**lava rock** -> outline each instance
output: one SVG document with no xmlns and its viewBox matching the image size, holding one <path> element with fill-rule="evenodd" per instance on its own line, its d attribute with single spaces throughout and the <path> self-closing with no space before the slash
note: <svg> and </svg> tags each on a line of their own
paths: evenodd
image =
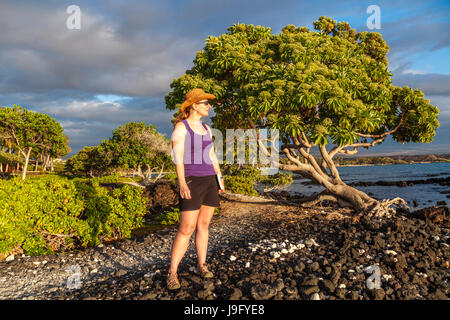
<svg viewBox="0 0 450 320">
<path fill-rule="evenodd" d="M 318 293 L 320 290 L 318 286 L 310 286 L 312 287 L 307 287 L 307 288 L 303 290 L 303 293 L 308 296 L 309 296 L 313 293 Z"/>
<path fill-rule="evenodd" d="M 371 290 L 372 296 L 373 299 L 378 300 L 383 300 L 385 296 L 385 291 L 381 288 L 379 289 L 375 289 Z"/>
<path fill-rule="evenodd" d="M 336 289 L 335 293 L 338 298 L 343 299 L 345 298 L 346 290 L 347 289 L 339 288 L 337 289 Z"/>
<path fill-rule="evenodd" d="M 239 300 L 242 296 L 243 295 L 242 292 L 239 288 L 233 288 L 233 291 L 229 299 L 230 300 Z"/>
<path fill-rule="evenodd" d="M 300 284 L 303 286 L 317 286 L 318 284 L 318 278 L 312 275 L 311 275 L 307 277 L 306 277 L 302 283 Z"/>
<path fill-rule="evenodd" d="M 254 299 L 259 300 L 267 300 L 271 298 L 276 295 L 276 291 L 272 286 L 265 284 L 257 284 L 251 288 L 251 294 Z"/>
<path fill-rule="evenodd" d="M 320 286 L 325 292 L 330 293 L 334 293 L 334 292 L 336 288 L 335 284 L 331 281 L 327 279 L 324 279 L 320 281 Z"/>
</svg>

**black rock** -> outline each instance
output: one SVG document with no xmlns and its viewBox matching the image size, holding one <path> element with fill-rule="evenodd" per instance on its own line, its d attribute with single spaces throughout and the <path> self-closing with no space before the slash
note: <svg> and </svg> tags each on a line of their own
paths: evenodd
<svg viewBox="0 0 450 320">
<path fill-rule="evenodd" d="M 320 267 L 318 262 L 315 262 L 309 265 L 309 269 L 312 273 L 313 272 L 317 271 Z"/>
<path fill-rule="evenodd" d="M 242 296 L 242 291 L 238 288 L 233 288 L 233 292 L 232 292 L 230 297 L 229 300 L 239 300 Z"/>
<path fill-rule="evenodd" d="M 335 291 L 336 287 L 333 282 L 327 279 L 322 279 L 320 283 L 320 287 L 328 293 L 333 293 Z"/>
<path fill-rule="evenodd" d="M 282 279 L 277 279 L 274 284 L 274 286 L 273 286 L 276 291 L 281 291 L 285 286 L 285 285 Z"/>
<path fill-rule="evenodd" d="M 303 262 L 299 262 L 295 267 L 294 265 L 294 270 L 297 272 L 302 272 L 305 268 L 305 264 Z"/>
<path fill-rule="evenodd" d="M 447 300 L 447 298 L 446 294 L 439 289 L 436 290 L 436 291 L 431 294 L 431 299 L 436 300 Z"/>
<path fill-rule="evenodd" d="M 197 297 L 200 299 L 205 299 L 209 296 L 211 292 L 208 290 L 199 290 L 197 294 Z"/>
<path fill-rule="evenodd" d="M 355 248 L 351 248 L 351 255 L 353 259 L 355 259 L 359 257 L 359 253 L 357 249 Z"/>
<path fill-rule="evenodd" d="M 306 277 L 302 283 L 300 284 L 303 286 L 317 286 L 318 284 L 318 280 L 316 276 L 310 275 L 311 276 Z"/>
<path fill-rule="evenodd" d="M 385 245 L 385 243 L 384 239 L 383 239 L 379 236 L 375 236 L 373 239 L 373 244 L 376 249 L 380 250 L 384 249 Z"/>
<path fill-rule="evenodd" d="M 298 297 L 298 289 L 295 287 L 289 286 L 284 288 L 285 293 L 293 297 Z"/>
<path fill-rule="evenodd" d="M 332 274 L 331 275 L 331 280 L 336 286 L 341 276 L 341 272 L 339 271 L 333 270 Z"/>
<path fill-rule="evenodd" d="M 251 294 L 254 299 L 259 300 L 267 300 L 271 298 L 276 295 L 276 291 L 272 286 L 265 284 L 257 284 L 251 288 Z"/>
<path fill-rule="evenodd" d="M 385 291 L 381 288 L 379 289 L 375 289 L 371 290 L 371 297 L 376 300 L 380 300 L 384 299 L 385 295 Z"/>
<path fill-rule="evenodd" d="M 320 290 L 318 286 L 313 286 L 309 287 L 303 290 L 303 293 L 309 296 L 310 295 L 313 293 L 318 293 Z"/>
<path fill-rule="evenodd" d="M 343 299 L 345 298 L 346 291 L 347 290 L 343 288 L 339 288 L 337 289 L 336 289 L 335 293 L 338 298 Z"/>
<path fill-rule="evenodd" d="M 351 291 L 349 297 L 351 300 L 358 300 L 359 296 L 358 292 L 356 291 Z"/>
<path fill-rule="evenodd" d="M 332 268 L 330 266 L 326 266 L 325 268 L 324 266 L 324 273 L 325 275 L 329 275 L 332 271 Z"/>
</svg>

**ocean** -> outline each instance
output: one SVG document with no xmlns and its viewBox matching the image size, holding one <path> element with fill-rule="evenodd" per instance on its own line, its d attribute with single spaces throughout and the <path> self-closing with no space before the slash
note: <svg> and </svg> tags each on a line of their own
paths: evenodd
<svg viewBox="0 0 450 320">
<path fill-rule="evenodd" d="M 432 178 L 445 178 L 450 176 L 450 161 L 443 163 L 431 163 L 409 164 L 385 165 L 367 166 L 337 167 L 343 181 L 347 183 L 358 182 L 362 181 L 366 182 L 387 181 L 401 181 L 424 180 Z M 396 197 L 400 197 L 407 201 L 409 207 L 414 210 L 435 205 L 440 201 L 446 201 L 447 207 L 450 202 L 449 193 L 446 194 L 440 193 L 445 191 L 449 192 L 450 186 L 443 186 L 436 183 L 434 184 L 416 184 L 412 186 L 401 187 L 397 186 L 356 186 L 356 188 L 363 191 L 376 199 L 391 199 Z M 310 195 L 315 192 L 321 192 L 325 188 L 315 185 L 305 185 L 306 179 L 295 179 L 291 185 L 280 188 L 279 190 L 285 190 L 293 195 L 296 192 L 306 195 Z M 419 204 L 415 208 L 413 203 L 414 199 Z"/>
</svg>

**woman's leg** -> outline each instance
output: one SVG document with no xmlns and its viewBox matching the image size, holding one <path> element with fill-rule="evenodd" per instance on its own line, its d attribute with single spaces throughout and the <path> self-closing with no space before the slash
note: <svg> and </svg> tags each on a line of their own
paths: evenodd
<svg viewBox="0 0 450 320">
<path fill-rule="evenodd" d="M 199 214 L 200 209 L 196 210 L 188 211 L 182 211 L 180 215 L 180 224 L 179 229 L 175 238 L 172 246 L 171 257 L 171 263 L 169 271 L 171 273 L 177 273 L 178 266 L 184 255 L 189 245 L 190 238 L 196 227 L 197 221 Z"/>
<path fill-rule="evenodd" d="M 207 249 L 208 245 L 209 229 L 209 225 L 214 213 L 215 207 L 208 206 L 202 205 L 199 212 L 197 222 L 195 239 L 196 243 L 197 254 L 199 267 L 206 263 Z"/>
</svg>

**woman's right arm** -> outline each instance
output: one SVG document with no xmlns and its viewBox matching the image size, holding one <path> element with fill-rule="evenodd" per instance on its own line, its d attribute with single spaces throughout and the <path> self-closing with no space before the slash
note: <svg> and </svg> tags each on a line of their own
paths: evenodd
<svg viewBox="0 0 450 320">
<path fill-rule="evenodd" d="M 175 161 L 176 170 L 179 182 L 180 190 L 180 194 L 182 198 L 191 199 L 190 190 L 185 180 L 184 165 L 183 159 L 184 155 L 184 148 L 185 136 L 187 131 L 185 126 L 182 122 L 176 123 L 176 125 L 172 134 L 172 145 Z"/>
</svg>

